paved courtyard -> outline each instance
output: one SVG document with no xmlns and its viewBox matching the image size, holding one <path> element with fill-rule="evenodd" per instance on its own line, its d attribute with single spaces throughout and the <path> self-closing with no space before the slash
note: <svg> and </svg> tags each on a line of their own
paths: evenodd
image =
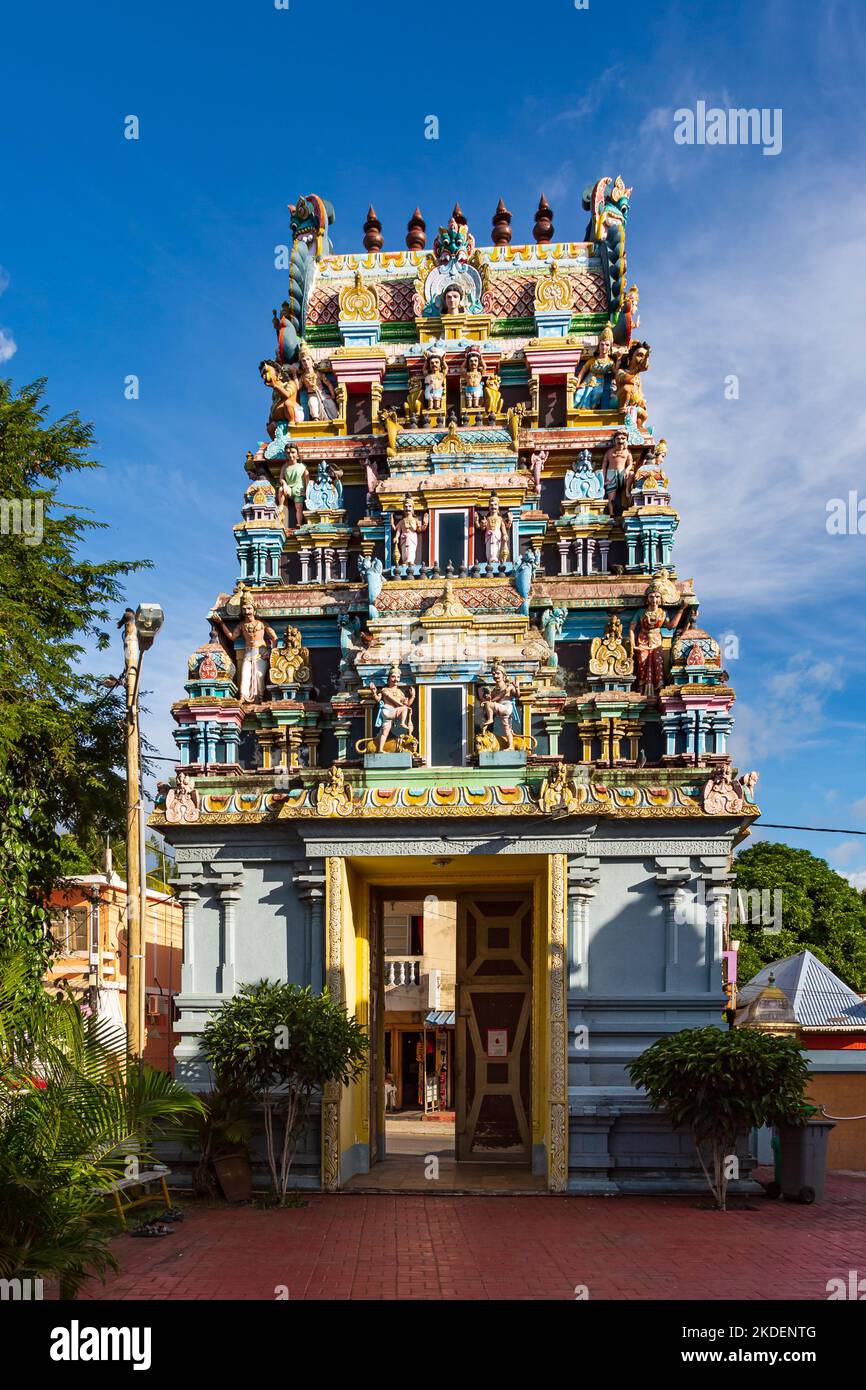
<svg viewBox="0 0 866 1390">
<path fill-rule="evenodd" d="M 81 1296 L 94 1299 L 273 1299 L 281 1294 L 292 1299 L 574 1299 L 576 1286 L 585 1286 L 590 1299 L 763 1299 L 825 1300 L 828 1279 L 866 1271 L 866 1176 L 832 1175 L 824 1205 L 807 1207 L 755 1197 L 747 1210 L 722 1214 L 700 1209 L 695 1198 L 404 1195 L 310 1195 L 307 1206 L 279 1211 L 189 1205 L 186 1217 L 166 1238 L 147 1240 L 120 1237 L 116 1243 L 121 1273 L 86 1287 Z"/>
</svg>

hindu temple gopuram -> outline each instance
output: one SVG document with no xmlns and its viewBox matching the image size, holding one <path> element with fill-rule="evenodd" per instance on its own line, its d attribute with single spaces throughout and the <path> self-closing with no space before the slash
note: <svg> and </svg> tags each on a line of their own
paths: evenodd
<svg viewBox="0 0 866 1390">
<path fill-rule="evenodd" d="M 754 773 L 740 777 L 728 754 L 734 697 L 717 641 L 700 626 L 697 590 L 676 568 L 676 441 L 669 450 L 651 408 L 652 356 L 625 258 L 631 191 L 620 178 L 602 177 L 584 193 L 588 224 L 554 230 L 553 211 L 542 197 L 527 244 L 514 245 L 511 213 L 500 200 L 486 237 L 455 206 L 430 235 L 419 209 L 390 241 L 371 207 L 356 251 L 333 250 L 334 207 L 313 194 L 292 205 L 287 297 L 262 326 L 261 401 L 246 460 L 238 460 L 236 568 L 212 606 L 206 638 L 190 658 L 184 697 L 173 706 L 180 763 L 151 820 L 173 844 L 186 925 L 177 1074 L 195 1087 L 208 1084 L 196 1040 L 211 1010 L 243 983 L 269 976 L 329 988 L 368 1029 L 369 1063 L 364 1081 L 327 1091 L 296 1166 L 300 1181 L 334 1190 L 384 1157 L 383 902 L 399 897 L 453 903 L 456 926 L 456 1159 L 517 1164 L 556 1193 L 700 1187 L 690 1138 L 676 1135 L 629 1083 L 625 1063 L 665 1031 L 723 1022 L 733 850 L 755 816 Z"/>
</svg>

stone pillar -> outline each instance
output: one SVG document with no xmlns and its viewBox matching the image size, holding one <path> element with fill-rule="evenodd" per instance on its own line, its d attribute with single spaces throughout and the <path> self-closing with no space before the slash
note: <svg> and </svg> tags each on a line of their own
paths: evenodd
<svg viewBox="0 0 866 1390">
<path fill-rule="evenodd" d="M 334 550 L 330 547 L 323 547 L 321 551 L 322 575 L 322 579 L 325 584 L 329 583 L 332 577 L 331 570 L 334 557 Z"/>
<path fill-rule="evenodd" d="M 309 983 L 315 992 L 321 991 L 323 984 L 323 920 L 325 892 L 325 873 L 305 862 L 294 875 L 293 881 L 304 910 L 303 935 L 303 983 Z"/>
<path fill-rule="evenodd" d="M 178 896 L 183 912 L 183 962 L 181 970 L 181 994 L 192 994 L 196 993 L 195 984 L 195 908 L 198 903 L 200 894 L 199 887 L 188 881 L 181 880 L 181 885 Z"/>
<path fill-rule="evenodd" d="M 337 577 L 341 581 L 347 581 L 348 550 L 344 547 L 339 547 L 336 551 L 336 556 L 339 568 L 339 573 Z"/>
<path fill-rule="evenodd" d="M 728 919 L 728 906 L 732 888 L 730 879 L 724 880 L 709 881 L 706 890 L 706 949 L 707 989 L 711 992 L 718 992 L 721 998 L 723 991 L 723 983 L 721 973 L 722 952 L 724 948 L 725 931 Z"/>
<path fill-rule="evenodd" d="M 337 761 L 344 762 L 348 756 L 348 741 L 351 731 L 351 722 L 347 719 L 338 718 L 334 720 L 333 728 L 337 742 Z"/>
<path fill-rule="evenodd" d="M 310 583 L 310 563 L 312 556 L 312 551 L 308 548 L 300 548 L 298 551 L 298 557 L 300 562 L 301 576 L 300 583 Z"/>
<path fill-rule="evenodd" d="M 600 554 L 600 572 L 606 575 L 609 571 L 608 566 L 608 561 L 609 551 L 611 543 L 610 539 L 604 538 L 598 538 L 597 543 Z"/>
<path fill-rule="evenodd" d="M 690 876 L 687 870 L 667 869 L 656 875 L 659 896 L 663 904 L 665 928 L 664 990 L 668 992 L 676 990 L 676 977 L 678 965 L 679 925 L 678 916 L 684 900 L 684 886 Z"/>
<path fill-rule="evenodd" d="M 596 546 L 595 538 L 589 537 L 586 540 L 586 569 L 585 571 L 587 575 L 593 573 L 595 566 L 594 561 Z"/>
<path fill-rule="evenodd" d="M 579 537 L 573 542 L 575 558 L 575 573 L 582 576 L 584 572 L 584 565 L 583 561 L 584 553 L 584 537 Z"/>
<path fill-rule="evenodd" d="M 545 731 L 548 738 L 549 746 L 548 752 L 550 756 L 557 757 L 559 753 L 558 742 L 564 723 L 564 719 L 561 713 L 556 712 L 543 715 Z"/>
<path fill-rule="evenodd" d="M 599 880 L 597 861 L 570 860 L 568 868 L 569 967 L 568 974 L 568 990 L 589 993 L 588 933 L 589 917 L 589 904 L 597 889 Z"/>
<path fill-rule="evenodd" d="M 569 565 L 568 560 L 569 552 L 572 543 L 568 540 L 561 540 L 556 543 L 560 558 L 560 574 L 564 575 L 569 573 Z"/>
<path fill-rule="evenodd" d="M 233 876 L 222 879 L 215 889 L 221 903 L 223 940 L 219 993 L 229 997 L 234 994 L 236 985 L 236 943 L 235 939 L 236 925 L 236 905 L 241 896 L 242 876 Z M 221 869 L 234 869 L 236 874 L 240 866 L 220 865 Z"/>
</svg>

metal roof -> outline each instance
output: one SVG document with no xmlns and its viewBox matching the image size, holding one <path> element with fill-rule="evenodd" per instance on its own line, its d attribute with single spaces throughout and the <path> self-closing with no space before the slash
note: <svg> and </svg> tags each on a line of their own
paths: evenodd
<svg viewBox="0 0 866 1390">
<path fill-rule="evenodd" d="M 453 1025 L 455 1024 L 455 1011 L 431 1011 L 426 1015 L 425 1022 L 426 1026 L 435 1026 L 439 1027 Z"/>
<path fill-rule="evenodd" d="M 813 1028 L 831 1027 L 835 1029 L 866 1029 L 866 1002 L 807 949 L 794 955 L 768 964 L 737 992 L 738 1009 L 747 1006 L 768 983 L 771 973 L 775 978 L 774 984 L 789 998 L 797 1022 L 803 1026 Z"/>
</svg>

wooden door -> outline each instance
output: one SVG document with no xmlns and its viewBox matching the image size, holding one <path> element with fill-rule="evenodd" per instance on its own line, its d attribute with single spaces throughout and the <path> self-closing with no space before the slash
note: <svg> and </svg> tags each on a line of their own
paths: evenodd
<svg viewBox="0 0 866 1390">
<path fill-rule="evenodd" d="M 477 892 L 458 897 L 458 981 L 456 1152 L 458 1161 L 530 1164 L 531 1159 L 530 1100 L 531 1063 L 532 929 L 532 898 L 527 892 Z"/>
</svg>

